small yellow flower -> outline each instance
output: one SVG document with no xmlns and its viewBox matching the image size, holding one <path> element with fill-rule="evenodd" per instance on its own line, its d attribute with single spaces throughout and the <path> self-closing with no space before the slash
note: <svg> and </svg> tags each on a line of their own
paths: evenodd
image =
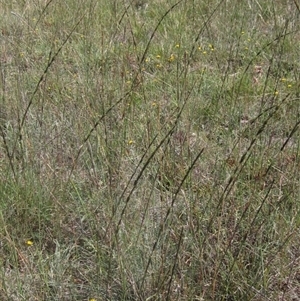
<svg viewBox="0 0 300 301">
<path fill-rule="evenodd" d="M 290 84 L 288 84 L 287 87 L 290 88 L 293 86 Z"/>
<path fill-rule="evenodd" d="M 198 46 L 198 50 L 200 51 L 202 49 L 201 46 Z"/>
<path fill-rule="evenodd" d="M 148 56 L 145 60 L 147 63 L 150 62 L 150 58 Z"/>
<path fill-rule="evenodd" d="M 242 36 L 245 32 L 243 31 L 241 32 Z"/>
<path fill-rule="evenodd" d="M 281 78 L 281 81 L 284 82 L 286 81 L 286 78 Z"/>
<path fill-rule="evenodd" d="M 175 47 L 176 48 L 180 48 L 180 44 L 176 44 Z"/>
<path fill-rule="evenodd" d="M 276 96 L 280 93 L 277 91 L 275 91 L 274 94 Z"/>
<path fill-rule="evenodd" d="M 214 46 L 211 44 L 209 44 L 209 48 L 213 51 L 214 51 Z"/>
<path fill-rule="evenodd" d="M 90 301 L 96 301 L 96 299 L 95 298 L 91 298 L 91 299 L 88 300 Z"/>
<path fill-rule="evenodd" d="M 133 140 L 129 140 L 128 143 L 130 145 L 131 145 L 135 142 Z"/>
<path fill-rule="evenodd" d="M 170 62 L 174 61 L 175 59 L 175 55 L 173 54 L 172 53 L 168 60 Z"/>
<path fill-rule="evenodd" d="M 203 51 L 203 54 L 207 54 L 207 51 Z"/>
<path fill-rule="evenodd" d="M 158 54 L 157 56 L 156 54 L 156 58 L 159 59 L 162 57 Z"/>
<path fill-rule="evenodd" d="M 162 68 L 162 64 L 157 64 L 156 67 L 158 68 Z"/>
<path fill-rule="evenodd" d="M 31 240 L 27 240 L 26 243 L 26 245 L 31 246 L 33 245 L 33 242 Z"/>
</svg>

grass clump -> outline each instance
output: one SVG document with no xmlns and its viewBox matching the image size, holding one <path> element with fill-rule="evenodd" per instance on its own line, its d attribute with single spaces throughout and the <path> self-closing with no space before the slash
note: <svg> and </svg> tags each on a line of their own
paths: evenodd
<svg viewBox="0 0 300 301">
<path fill-rule="evenodd" d="M 276 1 L 218 1 L 122 1 L 67 1 L 59 3 L 50 0 L 46 2 L 1 3 L 1 23 L 0 178 L 0 300 L 292 300 L 298 300 L 300 295 L 299 276 L 299 125 L 300 121 L 298 44 L 299 36 L 299 6 L 293 1 L 287 5 Z"/>
</svg>

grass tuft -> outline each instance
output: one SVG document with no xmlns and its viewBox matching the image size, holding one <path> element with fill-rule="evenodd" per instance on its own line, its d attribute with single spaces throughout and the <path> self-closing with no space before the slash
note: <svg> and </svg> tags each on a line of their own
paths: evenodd
<svg viewBox="0 0 300 301">
<path fill-rule="evenodd" d="M 300 180 L 299 133 L 300 117 L 299 12 L 299 6 L 294 0 L 284 4 L 279 1 L 146 1 L 65 1 L 60 3 L 51 0 L 46 3 L 42 1 L 1 3 L 0 75 L 0 300 L 7 300 L 232 300 L 300 300 L 299 274 Z"/>
</svg>

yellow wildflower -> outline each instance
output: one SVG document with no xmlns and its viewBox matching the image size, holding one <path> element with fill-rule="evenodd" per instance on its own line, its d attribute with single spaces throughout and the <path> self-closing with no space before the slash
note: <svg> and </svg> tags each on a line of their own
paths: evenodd
<svg viewBox="0 0 300 301">
<path fill-rule="evenodd" d="M 174 61 L 175 59 L 175 55 L 173 54 L 172 53 L 168 60 L 170 62 Z"/>
</svg>

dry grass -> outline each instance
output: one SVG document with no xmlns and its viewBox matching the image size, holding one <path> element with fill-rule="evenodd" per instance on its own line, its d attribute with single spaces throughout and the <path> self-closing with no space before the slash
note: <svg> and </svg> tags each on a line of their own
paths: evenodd
<svg viewBox="0 0 300 301">
<path fill-rule="evenodd" d="M 1 73 L 0 130 L 0 259 L 1 265 L 0 300 L 153 300 L 300 300 L 299 267 L 299 198 L 300 192 L 299 123 L 300 68 L 299 61 L 299 8 L 295 1 L 188 1 L 70 1 L 58 2 L 46 1 L 0 3 L 1 17 L 0 64 Z"/>
</svg>

